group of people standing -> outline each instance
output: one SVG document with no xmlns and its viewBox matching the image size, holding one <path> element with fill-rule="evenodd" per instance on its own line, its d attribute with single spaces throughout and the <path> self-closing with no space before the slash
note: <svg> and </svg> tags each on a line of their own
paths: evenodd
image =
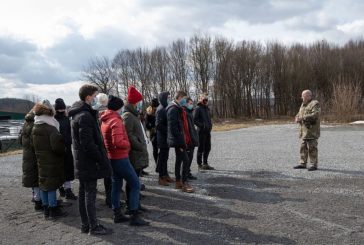
<svg viewBox="0 0 364 245">
<path fill-rule="evenodd" d="M 115 96 L 98 93 L 98 88 L 87 83 L 79 89 L 79 100 L 67 110 L 64 101 L 58 98 L 53 107 L 48 100 L 36 104 L 26 117 L 20 137 L 20 141 L 23 147 L 23 186 L 32 188 L 35 210 L 43 211 L 45 219 L 55 219 L 68 215 L 63 209 L 62 202 L 57 199 L 57 188 L 61 197 L 70 200 L 78 200 L 78 206 L 81 219 L 81 232 L 93 235 L 108 235 L 112 230 L 104 227 L 97 220 L 95 205 L 98 179 L 104 179 L 106 203 L 113 211 L 113 223 L 129 222 L 133 226 L 149 225 L 140 215 L 147 210 L 140 203 L 143 186 L 138 178 L 147 173 L 143 170 L 149 166 L 148 142 L 151 141 L 153 148 L 153 157 L 156 163 L 156 171 L 159 175 L 158 183 L 165 187 L 175 182 L 176 188 L 188 193 L 195 192 L 189 182 L 197 178 L 190 173 L 194 150 L 198 145 L 197 161 L 199 169 L 210 170 L 214 169 L 208 163 L 208 158 L 211 147 L 211 134 L 212 126 L 207 95 L 202 94 L 195 110 L 193 101 L 184 91 L 178 91 L 172 101 L 169 92 L 163 92 L 153 101 L 143 117 L 143 96 L 133 87 L 129 87 L 125 105 L 123 100 Z M 168 171 L 169 148 L 175 148 L 176 159 L 175 164 L 175 179 L 171 178 Z M 79 181 L 79 192 L 78 197 L 73 193 L 71 182 L 76 177 Z M 125 180 L 126 211 L 122 210 L 121 201 L 123 182 Z"/>
</svg>

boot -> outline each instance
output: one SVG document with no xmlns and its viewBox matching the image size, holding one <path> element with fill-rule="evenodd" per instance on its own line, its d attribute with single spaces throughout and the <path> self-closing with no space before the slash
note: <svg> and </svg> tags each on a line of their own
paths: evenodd
<svg viewBox="0 0 364 245">
<path fill-rule="evenodd" d="M 90 228 L 89 225 L 83 225 L 82 223 L 81 229 L 81 233 L 85 234 L 89 233 Z"/>
<path fill-rule="evenodd" d="M 42 201 L 34 201 L 34 207 L 35 211 L 43 211 L 43 208 Z"/>
<path fill-rule="evenodd" d="M 135 211 L 131 211 L 131 215 L 130 224 L 132 226 L 145 226 L 149 225 L 149 222 L 144 221 L 141 217 L 140 219 L 139 212 L 138 214 L 137 210 L 133 210 Z"/>
<path fill-rule="evenodd" d="M 175 188 L 178 189 L 182 189 L 183 185 L 182 181 L 180 180 L 176 180 L 175 184 Z"/>
<path fill-rule="evenodd" d="M 47 206 L 43 206 L 44 214 L 44 218 L 47 219 L 49 218 L 50 214 L 49 207 Z"/>
<path fill-rule="evenodd" d="M 161 177 L 160 177 L 158 181 L 158 184 L 162 186 L 169 186 L 169 184 L 165 178 Z"/>
<path fill-rule="evenodd" d="M 189 179 L 187 180 L 197 180 L 197 177 L 193 176 L 190 172 L 187 178 Z"/>
<path fill-rule="evenodd" d="M 125 222 L 130 220 L 127 217 L 121 213 L 121 208 L 117 208 L 113 210 L 114 215 L 113 220 L 114 218 L 114 223 L 120 223 Z"/>
<path fill-rule="evenodd" d="M 194 189 L 186 182 L 183 183 L 182 191 L 188 193 L 193 193 L 194 191 Z"/>
<path fill-rule="evenodd" d="M 77 196 L 75 196 L 75 195 L 72 191 L 72 189 L 65 189 L 65 198 L 68 200 L 77 200 Z"/>
<path fill-rule="evenodd" d="M 214 168 L 208 164 L 204 164 L 203 166 L 202 164 L 202 169 L 205 170 L 215 170 L 215 168 Z"/>
<path fill-rule="evenodd" d="M 64 187 L 60 187 L 59 189 L 60 197 L 65 197 L 66 193 Z"/>
<path fill-rule="evenodd" d="M 67 212 L 63 211 L 63 209 L 59 206 L 55 206 L 57 207 L 49 207 L 49 215 L 50 219 L 56 219 L 60 217 L 66 217 L 68 215 Z"/>
<path fill-rule="evenodd" d="M 168 175 L 163 177 L 165 178 L 165 180 L 169 183 L 173 183 L 176 181 Z"/>
</svg>

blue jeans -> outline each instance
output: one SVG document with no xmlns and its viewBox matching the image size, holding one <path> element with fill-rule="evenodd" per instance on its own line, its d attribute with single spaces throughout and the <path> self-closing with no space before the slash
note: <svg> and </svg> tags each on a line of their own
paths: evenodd
<svg viewBox="0 0 364 245">
<path fill-rule="evenodd" d="M 43 206 L 56 207 L 57 205 L 57 199 L 56 190 L 48 191 L 47 191 L 40 190 L 41 198 Z"/>
<path fill-rule="evenodd" d="M 111 194 L 112 202 L 112 208 L 115 209 L 120 208 L 120 196 L 123 178 L 125 180 L 130 188 L 130 193 L 128 199 L 128 206 L 129 210 L 133 211 L 138 210 L 139 206 L 140 183 L 137 175 L 130 163 L 129 158 L 125 158 L 123 159 L 111 159 L 111 165 L 113 169 L 112 184 L 112 190 Z"/>
</svg>

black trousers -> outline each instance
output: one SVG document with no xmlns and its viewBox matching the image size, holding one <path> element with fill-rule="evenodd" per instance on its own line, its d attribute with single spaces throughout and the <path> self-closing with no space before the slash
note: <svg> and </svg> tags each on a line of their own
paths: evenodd
<svg viewBox="0 0 364 245">
<path fill-rule="evenodd" d="M 188 157 L 189 161 L 188 174 L 188 176 L 191 172 L 191 165 L 193 160 L 194 154 L 195 146 L 191 145 L 189 147 L 188 145 L 187 152 Z"/>
<path fill-rule="evenodd" d="M 81 218 L 82 226 L 88 226 L 92 229 L 97 226 L 96 209 L 95 204 L 96 200 L 97 184 L 97 180 L 85 181 L 81 181 L 80 179 L 79 190 L 79 200 L 78 198 L 79 206 L 79 210 Z"/>
<path fill-rule="evenodd" d="M 160 148 L 159 151 L 158 155 L 157 168 L 159 174 L 159 178 L 160 177 L 168 176 L 168 168 L 169 150 L 171 149 L 167 148 Z"/>
<path fill-rule="evenodd" d="M 157 138 L 158 137 L 154 136 L 151 141 L 153 149 L 153 156 L 156 166 L 156 172 L 158 172 L 158 147 Z"/>
<path fill-rule="evenodd" d="M 212 133 L 208 132 L 199 131 L 199 144 L 197 156 L 197 162 L 199 165 L 204 164 L 208 164 L 208 160 L 209 154 L 211 150 L 211 134 Z"/>
<path fill-rule="evenodd" d="M 175 148 L 176 159 L 175 166 L 175 173 L 176 181 L 181 180 L 182 178 L 182 182 L 186 182 L 187 180 L 189 169 L 189 160 L 188 155 L 186 150 L 181 148 Z M 182 167 L 182 177 L 181 174 L 181 165 Z"/>
<path fill-rule="evenodd" d="M 110 177 L 108 178 L 104 178 L 104 183 L 105 191 L 106 199 L 111 201 L 111 197 L 112 183 L 112 178 Z"/>
</svg>

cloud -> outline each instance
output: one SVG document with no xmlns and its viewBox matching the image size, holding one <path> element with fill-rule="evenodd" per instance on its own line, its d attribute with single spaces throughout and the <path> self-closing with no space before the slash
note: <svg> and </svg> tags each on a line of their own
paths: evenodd
<svg viewBox="0 0 364 245">
<path fill-rule="evenodd" d="M 107 56 L 112 58 L 120 49 L 166 45 L 179 38 L 188 38 L 197 32 L 207 33 L 213 36 L 223 36 L 238 41 L 243 39 L 260 41 L 277 40 L 286 43 L 301 42 L 306 43 L 324 39 L 341 44 L 352 38 L 363 37 L 364 23 L 362 15 L 364 8 L 364 2 L 349 0 L 345 1 L 345 12 L 342 0 L 309 0 L 305 1 L 297 0 L 183 0 L 174 1 L 158 0 L 137 0 L 133 1 L 107 0 L 102 1 L 82 0 L 75 1 L 67 0 L 60 2 L 44 0 L 25 1 L 21 0 L 13 0 L 0 8 L 0 69 L 1 85 L 7 81 L 13 81 L 16 87 L 22 86 L 42 91 L 41 87 L 68 83 L 81 80 L 81 71 L 93 56 Z"/>
</svg>

